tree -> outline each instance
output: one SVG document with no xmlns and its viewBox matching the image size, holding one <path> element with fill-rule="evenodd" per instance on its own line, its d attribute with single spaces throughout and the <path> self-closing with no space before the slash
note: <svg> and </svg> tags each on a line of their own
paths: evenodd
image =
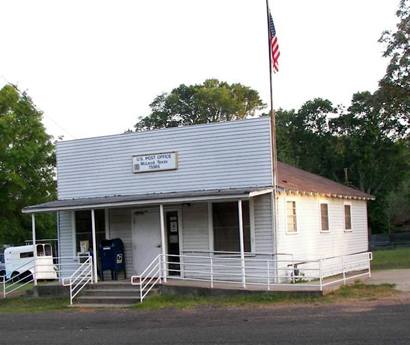
<svg viewBox="0 0 410 345">
<path fill-rule="evenodd" d="M 405 139 L 399 135 L 402 123 L 400 119 L 394 116 L 390 116 L 381 109 L 382 105 L 377 93 L 362 92 L 354 94 L 351 106 L 343 113 L 331 121 L 332 132 L 337 136 L 343 151 L 343 167 L 348 169 L 351 182 L 361 190 L 365 192 L 376 196 L 376 201 L 369 204 L 369 212 L 370 222 L 375 231 L 384 231 L 388 229 L 389 225 L 386 211 L 387 207 L 386 200 L 388 194 L 397 190 L 398 186 L 407 178 L 410 167 L 410 151 Z"/>
<path fill-rule="evenodd" d="M 378 42 L 384 43 L 386 47 L 383 56 L 390 59 L 385 75 L 381 80 L 379 84 L 380 88 L 377 92 L 377 96 L 383 106 L 383 111 L 394 115 L 402 121 L 403 125 L 408 127 L 410 124 L 410 0 L 401 0 L 396 14 L 399 20 L 395 32 L 385 31 Z"/>
<path fill-rule="evenodd" d="M 42 115 L 25 92 L 20 92 L 14 85 L 6 85 L 0 91 L 0 244 L 21 243 L 25 240 L 31 238 L 31 228 L 30 217 L 21 213 L 22 208 L 28 205 L 44 202 L 55 197 L 54 166 L 55 168 L 54 146 L 41 121 Z M 37 227 L 39 239 L 42 236 L 48 237 L 54 233 L 55 226 L 53 224 L 54 217 L 38 217 Z"/>
<path fill-rule="evenodd" d="M 141 117 L 135 127 L 136 131 L 147 130 L 169 127 L 234 120 L 241 119 L 254 115 L 256 111 L 264 108 L 265 106 L 259 96 L 258 92 L 248 87 L 238 83 L 230 84 L 213 79 L 207 79 L 204 83 L 197 85 L 186 85 L 182 84 L 168 93 L 157 96 L 150 105 L 152 113 L 145 117 Z"/>
<path fill-rule="evenodd" d="M 330 101 L 325 99 L 317 98 L 303 104 L 299 110 L 286 111 L 282 109 L 276 113 L 277 136 L 278 158 L 283 161 L 314 173 L 329 177 L 333 179 L 339 179 L 335 172 L 335 165 L 338 157 L 335 151 L 336 143 L 336 139 L 333 137 L 328 124 L 330 115 L 335 114 L 336 109 Z"/>
</svg>

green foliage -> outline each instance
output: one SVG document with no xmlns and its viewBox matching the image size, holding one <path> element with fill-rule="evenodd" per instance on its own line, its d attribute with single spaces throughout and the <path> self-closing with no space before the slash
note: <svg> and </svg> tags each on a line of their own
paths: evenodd
<svg viewBox="0 0 410 345">
<path fill-rule="evenodd" d="M 399 20 L 395 32 L 385 31 L 378 42 L 384 43 L 386 47 L 383 55 L 390 59 L 385 75 L 380 82 L 380 88 L 377 92 L 383 106 L 383 110 L 388 113 L 393 114 L 402 120 L 403 125 L 408 127 L 410 123 L 410 30 L 410 0 L 401 0 L 396 14 Z"/>
<path fill-rule="evenodd" d="M 376 201 L 370 204 L 369 212 L 372 228 L 376 231 L 386 231 L 389 227 L 389 221 L 386 210 L 387 206 L 386 199 L 388 194 L 398 190 L 398 186 L 409 176 L 410 162 L 410 151 L 406 141 L 401 119 L 397 118 L 394 114 L 384 112 L 377 93 L 362 92 L 354 95 L 352 103 L 347 112 L 343 113 L 332 122 L 333 130 L 340 138 L 344 152 L 343 166 L 348 169 L 351 182 L 363 191 L 376 196 Z"/>
<path fill-rule="evenodd" d="M 376 270 L 389 269 L 399 269 L 410 268 L 410 248 L 398 248 L 394 249 L 389 249 L 377 250 L 373 252 L 372 269 Z"/>
<path fill-rule="evenodd" d="M 334 151 L 336 145 L 336 141 L 331 132 L 328 123 L 330 115 L 335 114 L 336 110 L 330 101 L 321 98 L 317 98 L 307 102 L 297 111 L 294 110 L 286 111 L 282 109 L 276 113 L 277 137 L 278 156 L 279 160 L 295 165 L 311 172 L 337 179 L 331 172 L 335 170 L 337 156 Z"/>
<path fill-rule="evenodd" d="M 62 298 L 44 297 L 40 298 L 26 297 L 11 297 L 13 298 L 1 299 L 0 302 L 0 313 L 22 313 L 41 312 L 60 311 L 67 310 L 71 310 L 68 305 L 68 298 Z"/>
<path fill-rule="evenodd" d="M 261 109 L 265 106 L 259 96 L 257 91 L 238 83 L 234 84 L 230 84 L 213 79 L 208 79 L 203 84 L 187 86 L 183 84 L 173 90 L 168 94 L 158 95 L 150 105 L 152 112 L 147 116 L 139 119 L 139 122 L 134 126 L 137 131 L 196 124 L 242 119 L 248 116 L 254 115 L 255 111 Z"/>
<path fill-rule="evenodd" d="M 408 178 L 400 185 L 399 185 L 396 191 L 393 191 L 388 194 L 386 199 L 387 207 L 387 214 L 389 222 L 390 228 L 390 232 L 398 232 L 402 230 L 409 229 L 410 225 L 410 178 Z"/>
<path fill-rule="evenodd" d="M 354 94 L 351 106 L 346 110 L 342 108 L 336 109 L 329 100 L 317 99 L 307 102 L 298 110 L 285 111 L 281 110 L 277 112 L 277 138 L 278 156 L 280 160 L 297 166 L 305 170 L 325 176 L 334 180 L 354 186 L 365 192 L 376 196 L 376 201 L 369 203 L 369 218 L 371 228 L 376 232 L 388 231 L 389 225 L 387 195 L 393 191 L 397 191 L 402 182 L 408 178 L 410 169 L 410 150 L 405 135 L 405 131 L 401 131 L 401 120 L 393 116 L 389 116 L 381 110 L 379 99 L 375 95 L 368 92 Z M 344 180 L 347 172 L 348 181 Z"/>
<path fill-rule="evenodd" d="M 21 209 L 27 205 L 39 203 L 55 198 L 54 168 L 55 164 L 54 147 L 41 121 L 43 113 L 39 112 L 25 92 L 21 93 L 14 85 L 6 85 L 0 91 L 0 244 L 12 243 L 17 244 L 31 238 L 31 222 L 30 217 L 21 213 Z M 54 216 L 43 216 L 38 218 L 37 226 L 38 230 L 38 238 L 54 236 Z"/>
<path fill-rule="evenodd" d="M 352 285 L 344 286 L 333 292 L 324 296 L 314 294 L 299 292 L 256 292 L 248 294 L 237 294 L 233 293 L 219 296 L 177 295 L 156 295 L 150 296 L 141 304 L 136 305 L 136 308 L 146 310 L 157 310 L 169 308 L 178 309 L 190 309 L 209 306 L 226 308 L 233 307 L 267 307 L 277 305 L 302 304 L 335 303 L 347 300 L 353 300 L 370 299 L 393 296 L 397 293 L 392 284 L 367 285 L 357 282 Z"/>
</svg>

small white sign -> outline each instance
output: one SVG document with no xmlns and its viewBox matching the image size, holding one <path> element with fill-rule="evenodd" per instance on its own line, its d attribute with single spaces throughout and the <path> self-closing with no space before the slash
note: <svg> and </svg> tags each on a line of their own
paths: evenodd
<svg viewBox="0 0 410 345">
<path fill-rule="evenodd" d="M 173 170 L 177 169 L 177 152 L 167 152 L 165 153 L 147 154 L 143 155 L 133 156 L 133 161 L 132 159 L 133 165 L 133 173 L 152 172 L 156 171 Z"/>
</svg>

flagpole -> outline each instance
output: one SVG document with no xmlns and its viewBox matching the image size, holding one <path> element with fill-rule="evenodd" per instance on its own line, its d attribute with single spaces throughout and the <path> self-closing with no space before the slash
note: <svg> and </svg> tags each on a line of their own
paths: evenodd
<svg viewBox="0 0 410 345">
<path fill-rule="evenodd" d="M 269 5 L 268 0 L 266 0 L 266 7 L 267 23 L 268 35 L 269 57 L 269 71 L 270 93 L 270 107 L 271 129 L 271 140 L 272 162 L 272 180 L 273 188 L 271 201 L 272 203 L 273 220 L 272 218 L 273 242 L 273 252 L 277 254 L 278 250 L 277 242 L 278 220 L 278 211 L 277 188 L 277 159 L 276 136 L 276 126 L 275 115 L 273 107 L 273 95 L 272 72 L 272 49 L 269 19 Z M 276 259 L 276 272 L 278 272 L 278 264 Z M 277 282 L 279 278 L 274 276 L 274 281 Z"/>
<path fill-rule="evenodd" d="M 268 36 L 269 58 L 269 71 L 270 93 L 270 107 L 271 129 L 272 162 L 273 174 L 273 186 L 275 195 L 276 197 L 277 175 L 277 159 L 276 136 L 276 126 L 275 115 L 273 107 L 273 95 L 272 72 L 272 50 L 270 33 L 269 26 L 269 5 L 268 0 L 266 0 L 266 8 L 267 20 Z"/>
</svg>

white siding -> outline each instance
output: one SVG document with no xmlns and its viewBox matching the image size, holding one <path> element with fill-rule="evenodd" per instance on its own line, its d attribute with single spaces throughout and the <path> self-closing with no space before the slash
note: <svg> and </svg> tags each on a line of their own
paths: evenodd
<svg viewBox="0 0 410 345">
<path fill-rule="evenodd" d="M 74 261 L 74 248 L 73 243 L 74 243 L 72 223 L 73 215 L 71 211 L 59 211 L 58 214 L 58 230 L 59 251 L 58 255 L 60 258 L 60 268 L 62 277 L 69 277 L 75 270 L 78 266 L 78 262 Z"/>
<path fill-rule="evenodd" d="M 273 253 L 274 250 L 273 243 L 272 212 L 271 199 L 271 194 L 266 194 L 254 198 L 255 225 L 255 245 L 254 252 L 265 253 Z"/>
<path fill-rule="evenodd" d="M 187 251 L 210 251 L 209 244 L 208 215 L 208 207 L 207 203 L 192 203 L 191 205 L 181 205 L 182 215 L 182 245 L 181 249 Z M 255 197 L 254 207 L 255 213 L 255 244 L 254 251 L 259 252 L 272 253 L 273 249 L 271 207 L 271 201 L 270 194 Z M 109 234 L 111 239 L 115 238 L 119 238 L 124 242 L 127 276 L 134 274 L 133 259 L 132 230 L 131 208 L 109 209 Z M 73 256 L 73 233 L 71 219 L 71 212 L 60 212 L 60 247 L 62 255 Z M 261 265 L 265 269 L 265 264 L 256 263 L 252 263 L 252 259 L 269 258 L 265 256 L 258 256 L 247 259 L 248 264 L 253 267 Z M 240 274 L 240 262 L 239 258 L 234 258 L 229 263 L 237 267 L 237 273 Z M 224 278 L 223 271 L 225 271 L 222 268 L 214 270 L 220 272 L 219 279 Z M 216 259 L 215 264 L 224 264 L 226 261 Z M 192 266 L 187 269 L 198 269 L 198 266 Z M 198 260 L 194 259 L 189 262 L 198 262 Z M 205 258 L 200 261 L 208 263 Z M 160 229 L 151 229 L 155 232 Z M 206 252 L 205 254 L 196 254 L 207 256 Z M 234 277 L 240 279 L 240 275 Z"/>
<path fill-rule="evenodd" d="M 183 206 L 183 250 L 188 251 L 209 251 L 208 207 L 206 203 Z M 265 253 L 273 253 L 271 195 L 267 194 L 254 198 L 255 229 L 254 238 L 255 247 L 253 249 L 254 252 Z M 228 258 L 219 256 L 213 256 L 215 280 L 235 280 L 239 282 L 241 279 L 241 263 L 239 257 L 234 257 Z M 255 281 L 257 275 L 261 275 L 266 273 L 266 263 L 258 260 L 269 259 L 271 256 L 261 255 L 257 255 L 246 259 L 246 265 L 253 267 L 247 271 L 247 275 L 253 275 Z M 192 273 L 185 273 L 186 277 L 204 278 L 205 279 L 209 278 L 209 274 L 204 273 L 200 274 L 193 274 L 192 270 L 209 272 L 209 267 L 190 265 L 188 263 L 197 263 L 201 262 L 209 265 L 210 260 L 206 258 L 200 259 L 191 258 L 185 260 L 185 268 Z M 221 265 L 229 265 L 235 268 L 229 268 L 230 274 L 227 274 L 227 269 Z M 206 253 L 196 255 L 207 257 Z M 267 278 L 262 278 L 264 282 Z M 190 256 L 195 254 L 186 254 Z"/>
<path fill-rule="evenodd" d="M 281 195 L 279 198 L 279 221 L 277 237 L 278 253 L 289 253 L 294 255 L 295 259 L 313 259 L 337 256 L 367 251 L 368 247 L 367 210 L 367 205 L 365 201 L 334 199 L 300 196 L 287 196 Z M 298 232 L 295 234 L 286 232 L 286 200 L 292 200 L 296 201 L 297 222 Z M 321 232 L 320 202 L 328 202 L 329 224 L 329 232 Z M 351 203 L 352 223 L 352 232 L 346 232 L 344 228 L 344 203 Z"/>
<path fill-rule="evenodd" d="M 183 206 L 182 210 L 183 232 L 183 250 L 188 251 L 210 251 L 209 244 L 208 219 L 208 207 L 207 203 L 200 203 L 198 204 L 192 204 L 189 206 Z"/>
<path fill-rule="evenodd" d="M 58 195 L 60 199 L 114 195 L 127 195 L 158 192 L 163 192 L 267 186 L 272 184 L 270 129 L 270 119 L 262 118 L 214 124 L 182 127 L 147 132 L 126 134 L 58 142 L 57 153 Z M 179 157 L 177 170 L 135 174 L 131 172 L 133 155 L 176 151 Z"/>
<path fill-rule="evenodd" d="M 58 223 L 59 231 L 59 257 L 72 257 L 74 254 L 73 241 L 74 241 L 73 237 L 72 220 L 72 211 L 59 211 L 58 214 L 59 225 Z"/>
</svg>

